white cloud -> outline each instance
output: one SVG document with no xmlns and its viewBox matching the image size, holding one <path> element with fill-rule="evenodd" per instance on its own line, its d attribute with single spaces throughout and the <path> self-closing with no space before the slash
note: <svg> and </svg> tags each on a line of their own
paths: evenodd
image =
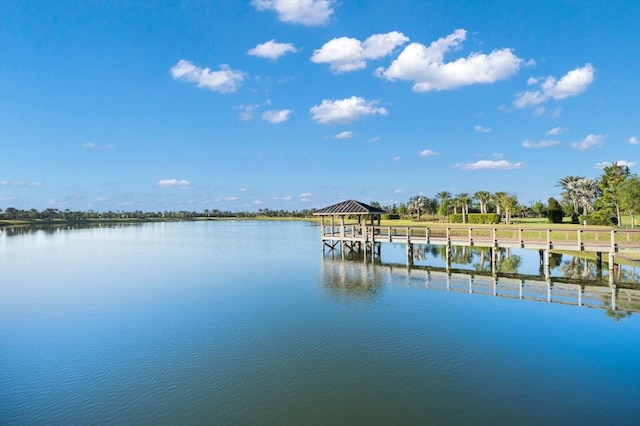
<svg viewBox="0 0 640 426">
<path fill-rule="evenodd" d="M 572 148 L 579 150 L 585 150 L 594 147 L 601 147 L 603 144 L 607 136 L 605 135 L 600 135 L 590 134 L 581 141 L 579 142 L 573 142 L 570 144 Z"/>
<path fill-rule="evenodd" d="M 523 163 L 520 162 L 516 163 L 511 163 L 505 160 L 480 160 L 474 163 L 458 164 L 454 165 L 455 168 L 459 168 L 462 170 L 506 170 L 519 169 L 523 167 Z"/>
<path fill-rule="evenodd" d="M 176 188 L 187 189 L 191 188 L 191 184 L 190 182 L 186 180 L 168 179 L 162 179 L 157 182 L 156 186 L 160 188 Z"/>
<path fill-rule="evenodd" d="M 274 124 L 282 123 L 287 120 L 292 111 L 287 109 L 283 110 L 270 110 L 263 113 L 262 116 L 263 119 Z"/>
<path fill-rule="evenodd" d="M 522 146 L 526 148 L 543 148 L 552 146 L 557 145 L 561 142 L 553 140 L 543 140 L 538 142 L 528 141 L 530 140 L 526 140 L 522 142 Z"/>
<path fill-rule="evenodd" d="M 422 150 L 419 154 L 419 156 L 424 156 L 422 157 L 438 155 L 438 153 L 430 149 L 424 149 L 426 150 Z"/>
<path fill-rule="evenodd" d="M 561 127 L 555 127 L 546 132 L 546 135 L 549 136 L 555 136 L 559 135 L 563 133 L 567 130 L 567 128 Z"/>
<path fill-rule="evenodd" d="M 478 125 L 474 127 L 474 130 L 480 133 L 487 133 L 491 132 L 491 130 L 490 128 L 486 128 Z"/>
<path fill-rule="evenodd" d="M 355 134 L 351 131 L 344 131 L 339 133 L 334 136 L 335 139 L 348 139 L 353 137 L 354 135 Z"/>
<path fill-rule="evenodd" d="M 172 77 L 177 80 L 181 80 L 193 83 L 198 87 L 204 88 L 222 93 L 229 93 L 234 92 L 244 79 L 246 73 L 236 70 L 232 70 L 228 65 L 224 64 L 220 65 L 221 71 L 212 71 L 208 68 L 201 68 L 194 65 L 189 61 L 182 59 L 175 64 L 170 70 Z"/>
<path fill-rule="evenodd" d="M 335 38 L 326 43 L 319 49 L 315 51 L 310 60 L 315 63 L 328 63 L 331 70 L 337 73 L 348 72 L 363 69 L 367 66 L 367 60 L 380 58 L 389 54 L 397 47 L 405 43 L 409 40 L 405 35 L 399 32 L 394 31 L 384 34 L 376 34 L 371 36 L 362 42 L 354 38 L 345 37 Z"/>
<path fill-rule="evenodd" d="M 380 140 L 382 138 L 379 136 L 375 136 L 370 139 L 369 138 L 369 142 L 376 142 Z"/>
<path fill-rule="evenodd" d="M 637 137 L 633 136 L 629 138 L 629 143 L 632 144 L 640 144 L 640 140 Z"/>
<path fill-rule="evenodd" d="M 278 43 L 273 39 L 269 41 L 258 45 L 247 52 L 250 55 L 265 58 L 272 60 L 276 60 L 281 56 L 289 52 L 293 53 L 298 52 L 292 43 Z"/>
<path fill-rule="evenodd" d="M 412 43 L 407 46 L 387 69 L 379 68 L 376 72 L 377 76 L 392 80 L 397 79 L 414 81 L 413 90 L 419 92 L 435 90 L 445 90 L 478 83 L 492 83 L 509 77 L 518 70 L 523 61 L 512 53 L 512 49 L 504 49 L 494 50 L 490 54 L 474 53 L 465 58 L 459 58 L 451 62 L 444 62 L 444 54 L 451 50 L 457 50 L 466 38 L 466 30 L 459 29 L 446 37 L 441 38 L 431 43 L 428 47 L 418 43 Z"/>
<path fill-rule="evenodd" d="M 335 124 L 333 123 L 343 124 L 350 123 L 366 116 L 379 114 L 382 115 L 388 115 L 387 109 L 380 107 L 376 107 L 378 101 L 368 101 L 360 97 L 353 96 L 350 98 L 339 100 L 323 100 L 321 105 L 313 106 L 310 110 L 313 119 L 320 124 Z"/>
<path fill-rule="evenodd" d="M 401 157 L 400 156 L 396 156 L 391 159 L 395 162 L 397 162 L 401 160 Z"/>
<path fill-rule="evenodd" d="M 559 80 L 552 76 L 545 78 L 529 79 L 529 84 L 539 84 L 539 90 L 521 92 L 516 97 L 514 104 L 517 108 L 522 108 L 537 105 L 549 99 L 560 100 L 572 96 L 578 95 L 585 91 L 594 80 L 595 69 L 591 64 L 587 63 L 584 67 L 575 69 L 570 71 Z"/>
<path fill-rule="evenodd" d="M 94 143 L 85 143 L 81 146 L 86 149 L 105 150 L 111 149 L 115 148 L 113 144 L 102 145 L 98 145 Z"/>
<path fill-rule="evenodd" d="M 301 202 L 305 202 L 309 201 L 313 193 L 307 192 L 299 195 L 298 197 Z"/>
<path fill-rule="evenodd" d="M 618 166 L 626 166 L 630 168 L 636 166 L 637 162 L 634 162 L 622 160 L 619 160 L 616 162 Z M 594 167 L 594 168 L 599 169 L 603 169 L 608 166 L 612 166 L 612 162 L 598 162 Z"/>
<path fill-rule="evenodd" d="M 333 13 L 334 0 L 252 0 L 251 5 L 255 7 L 258 11 L 273 10 L 276 12 L 280 21 L 285 22 L 305 25 L 306 26 L 316 26 L 325 24 Z"/>
</svg>

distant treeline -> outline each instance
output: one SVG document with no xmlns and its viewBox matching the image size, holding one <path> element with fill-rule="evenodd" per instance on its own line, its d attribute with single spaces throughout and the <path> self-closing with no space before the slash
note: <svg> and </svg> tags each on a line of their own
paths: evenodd
<svg viewBox="0 0 640 426">
<path fill-rule="evenodd" d="M 97 212 L 92 210 L 86 211 L 74 211 L 67 209 L 63 210 L 50 208 L 40 211 L 34 208 L 26 210 L 10 207 L 5 210 L 0 209 L 0 220 L 9 221 L 46 222 L 57 222 L 61 221 L 74 222 L 137 220 L 192 220 L 200 218 L 255 218 L 259 217 L 280 218 L 290 217 L 301 218 L 311 217 L 316 209 L 308 209 L 297 211 L 261 209 L 257 212 L 237 212 L 217 210 L 191 211 L 170 211 L 146 212 L 140 210 L 130 211 L 113 211 Z"/>
</svg>

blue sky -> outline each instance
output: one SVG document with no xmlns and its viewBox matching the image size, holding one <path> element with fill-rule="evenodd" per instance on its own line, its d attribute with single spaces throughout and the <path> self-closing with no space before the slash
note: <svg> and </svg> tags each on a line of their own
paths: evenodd
<svg viewBox="0 0 640 426">
<path fill-rule="evenodd" d="M 0 207 L 112 210 L 239 210 L 320 208 L 349 198 L 386 205 L 403 202 L 418 194 L 433 197 L 436 192 L 504 191 L 516 194 L 523 204 L 558 195 L 557 181 L 566 175 L 599 176 L 605 162 L 625 162 L 635 174 L 640 166 L 640 1 L 362 1 L 346 0 L 160 1 L 4 1 L 0 10 Z"/>
</svg>

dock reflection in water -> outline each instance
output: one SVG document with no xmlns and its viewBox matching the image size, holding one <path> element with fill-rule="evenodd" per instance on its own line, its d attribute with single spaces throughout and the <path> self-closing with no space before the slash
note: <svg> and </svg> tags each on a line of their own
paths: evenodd
<svg viewBox="0 0 640 426">
<path fill-rule="evenodd" d="M 356 253 L 351 253 L 343 258 L 325 254 L 322 263 L 322 287 L 336 297 L 342 299 L 354 299 L 373 300 L 381 293 L 386 283 L 398 282 L 394 279 L 400 278 L 410 286 L 442 291 L 461 292 L 475 294 L 604 309 L 607 315 L 617 320 L 640 312 L 640 288 L 632 283 L 615 283 L 611 275 L 608 281 L 592 279 L 545 277 L 512 273 L 503 273 L 493 274 L 489 271 L 483 270 L 446 269 L 441 267 L 415 265 L 410 267 L 400 264 L 382 263 L 378 257 L 372 262 L 363 262 L 364 256 L 360 256 Z M 569 265 L 582 262 L 570 260 Z"/>
</svg>

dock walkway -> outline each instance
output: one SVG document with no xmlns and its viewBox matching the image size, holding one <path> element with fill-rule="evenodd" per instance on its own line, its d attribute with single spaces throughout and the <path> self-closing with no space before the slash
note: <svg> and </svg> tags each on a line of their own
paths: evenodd
<svg viewBox="0 0 640 426">
<path fill-rule="evenodd" d="M 362 225 L 321 226 L 321 239 L 324 247 L 335 248 L 339 243 L 343 250 L 363 249 L 372 253 L 379 252 L 381 243 L 402 243 L 407 245 L 407 256 L 413 255 L 413 244 L 499 248 L 517 248 L 540 250 L 541 256 L 548 257 L 549 251 L 571 251 L 595 253 L 599 262 L 603 253 L 609 254 L 609 267 L 613 268 L 614 256 L 625 253 L 625 257 L 640 258 L 640 230 L 589 228 L 557 228 L 495 227 L 478 225 L 420 226 L 403 227 Z"/>
</svg>

